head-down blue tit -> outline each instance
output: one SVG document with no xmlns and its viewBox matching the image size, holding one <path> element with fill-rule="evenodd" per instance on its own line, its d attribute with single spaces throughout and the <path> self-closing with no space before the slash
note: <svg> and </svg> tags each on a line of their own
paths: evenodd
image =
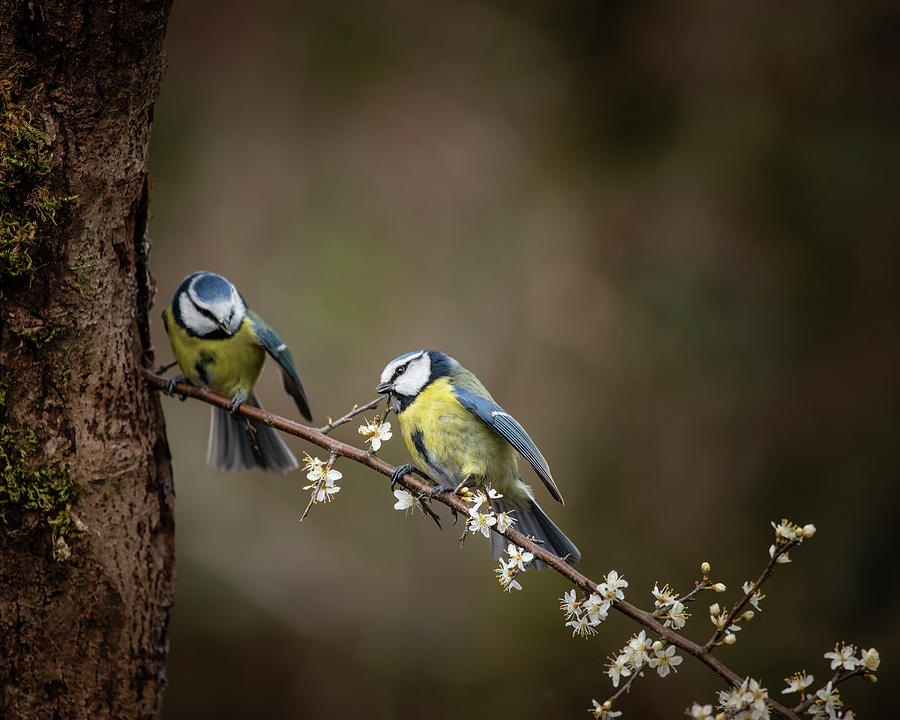
<svg viewBox="0 0 900 720">
<path fill-rule="evenodd" d="M 537 539 L 545 549 L 574 565 L 580 559 L 580 552 L 540 508 L 529 485 L 524 482 L 517 468 L 516 451 L 530 463 L 553 497 L 562 504 L 563 499 L 552 477 L 546 460 L 520 424 L 496 403 L 478 379 L 451 357 L 432 349 L 404 354 L 387 364 L 381 376 L 377 392 L 389 394 L 403 437 L 417 469 L 440 486 L 458 490 L 460 485 L 490 486 L 504 496 L 491 502 L 494 512 L 513 511 L 512 517 L 518 521 L 516 529 Z M 505 539 L 494 532 L 492 536 L 492 553 L 495 559 L 500 557 L 506 546 Z"/>
<path fill-rule="evenodd" d="M 293 398 L 301 414 L 311 420 L 308 400 L 290 352 L 280 338 L 256 313 L 249 309 L 240 293 L 226 278 L 210 272 L 200 271 L 187 276 L 178 287 L 171 303 L 164 309 L 162 316 L 172 349 L 183 375 L 172 380 L 183 379 L 232 399 L 232 412 L 213 407 L 207 457 L 208 464 L 217 469 L 230 471 L 259 467 L 265 470 L 283 473 L 298 467 L 297 461 L 273 428 L 233 414 L 244 401 L 254 407 L 262 407 L 252 389 L 260 374 L 267 352 L 278 363 L 285 389 Z"/>
</svg>

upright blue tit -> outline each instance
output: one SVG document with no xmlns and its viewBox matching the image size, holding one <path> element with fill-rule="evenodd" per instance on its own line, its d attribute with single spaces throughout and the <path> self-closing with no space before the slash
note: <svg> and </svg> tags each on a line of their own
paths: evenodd
<svg viewBox="0 0 900 720">
<path fill-rule="evenodd" d="M 546 486 L 553 498 L 562 503 L 563 499 L 552 477 L 546 460 L 520 424 L 496 403 L 480 381 L 454 359 L 439 351 L 423 350 L 403 355 L 388 363 L 381 375 L 377 391 L 389 395 L 404 439 L 416 469 L 437 483 L 440 489 L 455 489 L 461 485 L 490 486 L 504 496 L 491 502 L 494 512 L 514 511 L 512 517 L 518 521 L 516 529 L 537 539 L 545 549 L 574 565 L 580 558 L 580 552 L 540 508 L 530 486 L 524 482 L 517 468 L 516 452 L 528 461 Z M 504 538 L 492 533 L 492 553 L 495 559 L 500 557 L 506 546 Z"/>
<path fill-rule="evenodd" d="M 186 380 L 232 399 L 231 412 L 213 407 L 207 457 L 208 464 L 217 469 L 230 471 L 259 467 L 265 470 L 283 473 L 298 467 L 297 461 L 273 428 L 233 414 L 245 402 L 256 408 L 262 408 L 252 389 L 260 374 L 267 352 L 278 363 L 285 389 L 293 398 L 301 414 L 311 420 L 308 400 L 290 352 L 280 338 L 256 313 L 249 309 L 239 291 L 225 277 L 201 270 L 188 276 L 178 286 L 171 303 L 164 309 L 162 316 L 173 352 Z"/>
</svg>

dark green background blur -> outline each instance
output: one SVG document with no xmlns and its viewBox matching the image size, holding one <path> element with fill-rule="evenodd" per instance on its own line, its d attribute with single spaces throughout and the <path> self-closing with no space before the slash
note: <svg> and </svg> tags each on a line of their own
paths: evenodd
<svg viewBox="0 0 900 720">
<path fill-rule="evenodd" d="M 568 502 L 559 507 L 537 486 L 538 498 L 584 552 L 583 571 L 595 579 L 613 567 L 629 579 L 628 599 L 648 608 L 654 580 L 688 591 L 705 559 L 730 593 L 698 601 L 686 634 L 699 640 L 709 635 L 708 603 L 733 601 L 742 582 L 762 570 L 775 519 L 815 522 L 819 532 L 772 581 L 761 614 L 721 656 L 738 672 L 760 678 L 779 699 L 784 677 L 804 667 L 823 683 L 830 674 L 822 657 L 839 639 L 880 648 L 885 666 L 880 684 L 849 683 L 842 694 L 864 719 L 884 717 L 900 644 L 897 510 L 900 443 L 898 242 L 900 19 L 894 3 L 800 2 L 399 2 L 174 3 L 168 36 L 169 68 L 156 109 L 151 152 L 153 271 L 160 287 L 153 319 L 158 362 L 172 358 L 158 316 L 182 276 L 201 268 L 225 273 L 292 348 L 319 424 L 368 399 L 387 360 L 423 346 L 443 349 L 475 372 L 539 443 Z M 592 697 L 602 700 L 613 690 L 602 666 L 637 627 L 614 615 L 589 642 L 569 637 L 557 605 L 566 583 L 550 572 L 525 575 L 523 593 L 501 593 L 482 537 L 457 548 L 458 527 L 438 532 L 430 521 L 394 512 L 386 478 L 343 461 L 341 494 L 297 524 L 307 500 L 303 475 L 215 474 L 205 467 L 209 407 L 164 399 L 177 491 L 177 600 L 172 619 L 166 720 L 269 718 L 583 718 Z M 718 679 L 688 658 L 675 679 L 645 678 L 620 705 L 625 718 L 677 718 L 692 700 L 713 701 Z M 268 410 L 297 417 L 270 366 L 257 387 Z M 397 437 L 380 454 L 396 465 L 408 457 Z M 336 435 L 359 445 L 355 422 Z M 295 452 L 323 453 L 290 437 Z"/>
</svg>

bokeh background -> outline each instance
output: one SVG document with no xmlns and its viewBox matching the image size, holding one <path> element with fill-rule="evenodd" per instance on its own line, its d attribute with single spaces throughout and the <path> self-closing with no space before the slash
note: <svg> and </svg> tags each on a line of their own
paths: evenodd
<svg viewBox="0 0 900 720">
<path fill-rule="evenodd" d="M 843 697 L 864 718 L 886 717 L 900 643 L 897 510 L 900 449 L 898 238 L 900 16 L 893 2 L 538 2 L 272 2 L 175 2 L 168 35 L 169 68 L 156 109 L 151 151 L 153 272 L 160 286 L 153 326 L 159 363 L 172 358 L 158 315 L 183 276 L 201 267 L 225 273 L 292 348 L 320 424 L 369 399 L 384 363 L 409 349 L 439 347 L 473 370 L 541 445 L 568 503 L 558 507 L 537 487 L 544 506 L 584 552 L 582 570 L 595 579 L 614 567 L 630 581 L 628 599 L 648 608 L 655 580 L 688 591 L 703 559 L 729 587 L 728 603 L 766 561 L 773 519 L 814 522 L 820 531 L 773 580 L 760 615 L 721 656 L 739 672 L 759 677 L 779 699 L 784 677 L 804 667 L 823 682 L 830 674 L 822 657 L 839 639 L 881 649 L 882 683 L 845 685 Z M 307 501 L 303 475 L 217 474 L 205 468 L 209 407 L 163 399 L 177 486 L 177 601 L 172 618 L 166 719 L 576 717 L 612 691 L 603 663 L 638 628 L 614 615 L 589 642 L 569 637 L 557 604 L 567 585 L 555 573 L 528 573 L 522 594 L 500 592 L 483 538 L 457 545 L 458 527 L 439 532 L 429 520 L 394 512 L 386 478 L 342 461 L 343 491 L 297 524 Z M 674 680 L 646 677 L 620 706 L 627 718 L 674 718 L 694 700 L 712 701 L 719 681 L 688 658 Z M 268 410 L 297 417 L 270 366 L 257 389 Z M 686 633 L 704 640 L 710 631 L 704 596 Z M 397 437 L 380 454 L 395 465 L 408 458 Z M 335 434 L 359 445 L 355 422 Z M 296 453 L 321 451 L 288 438 Z"/>
</svg>

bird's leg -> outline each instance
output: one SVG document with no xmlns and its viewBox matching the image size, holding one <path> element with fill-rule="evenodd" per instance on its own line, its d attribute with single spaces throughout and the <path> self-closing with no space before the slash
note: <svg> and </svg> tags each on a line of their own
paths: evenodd
<svg viewBox="0 0 900 720">
<path fill-rule="evenodd" d="M 230 409 L 231 414 L 237 414 L 238 408 L 247 400 L 247 396 L 239 391 L 231 400 Z"/>
<path fill-rule="evenodd" d="M 391 475 L 391 490 L 393 491 L 398 481 L 406 474 L 417 474 L 427 480 L 431 480 L 428 476 L 412 464 L 404 464 L 395 468 Z"/>
<path fill-rule="evenodd" d="M 187 382 L 187 378 L 182 374 L 179 374 L 168 379 L 164 393 L 170 396 L 174 396 L 176 393 L 176 384 L 183 382 Z M 178 398 L 182 401 L 186 400 L 186 396 L 180 393 Z"/>
<path fill-rule="evenodd" d="M 461 489 L 474 483 L 475 479 L 473 476 L 467 476 L 457 485 L 455 487 L 450 485 L 438 484 L 433 487 L 431 491 L 431 495 L 438 493 L 452 492 L 452 494 L 458 494 Z"/>
</svg>

